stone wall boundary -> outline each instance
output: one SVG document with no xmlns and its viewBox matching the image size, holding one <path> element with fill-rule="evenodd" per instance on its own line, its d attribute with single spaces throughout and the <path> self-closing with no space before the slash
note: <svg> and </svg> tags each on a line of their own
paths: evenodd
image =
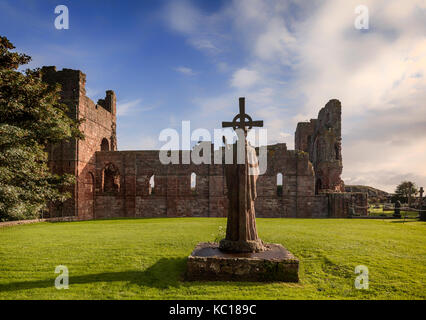
<svg viewBox="0 0 426 320">
<path fill-rule="evenodd" d="M 31 224 L 43 222 L 65 222 L 78 221 L 82 221 L 83 219 L 77 217 L 71 216 L 70 217 L 66 217 L 48 218 L 39 219 L 23 220 L 0 222 L 0 228 L 5 227 L 9 227 L 18 225 Z"/>
</svg>

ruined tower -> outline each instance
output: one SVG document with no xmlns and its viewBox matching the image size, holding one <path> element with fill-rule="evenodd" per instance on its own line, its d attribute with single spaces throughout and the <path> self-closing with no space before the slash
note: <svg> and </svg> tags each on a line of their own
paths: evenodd
<svg viewBox="0 0 426 320">
<path fill-rule="evenodd" d="M 344 185 L 341 179 L 341 175 L 343 167 L 342 163 L 341 144 L 341 104 L 339 100 L 334 99 L 329 101 L 320 111 L 317 119 L 311 119 L 310 122 L 304 122 L 298 123 L 295 135 L 295 149 L 309 153 L 309 158 L 314 167 L 315 175 L 315 194 L 331 192 L 344 192 Z"/>
<path fill-rule="evenodd" d="M 96 161 L 95 156 L 95 151 L 117 151 L 116 126 L 116 97 L 114 92 L 110 90 L 106 91 L 106 97 L 96 104 L 86 96 L 86 75 L 78 70 L 64 69 L 58 72 L 54 66 L 42 67 L 43 82 L 53 84 L 57 83 L 61 85 L 61 101 L 69 107 L 68 115 L 75 120 L 85 119 L 79 129 L 86 135 L 84 140 L 73 140 L 69 142 L 62 142 L 48 147 L 49 157 L 49 166 L 53 172 L 60 174 L 67 173 L 76 176 L 76 184 L 69 189 L 73 197 L 62 205 L 50 207 L 50 216 L 77 216 L 81 218 L 93 218 L 94 214 L 95 174 Z"/>
</svg>

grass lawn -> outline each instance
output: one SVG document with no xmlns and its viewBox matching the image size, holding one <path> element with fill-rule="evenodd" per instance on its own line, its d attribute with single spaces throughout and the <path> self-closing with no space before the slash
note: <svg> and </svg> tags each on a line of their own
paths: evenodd
<svg viewBox="0 0 426 320">
<path fill-rule="evenodd" d="M 187 257 L 199 241 L 213 241 L 216 237 L 220 226 L 225 226 L 226 220 L 222 218 L 165 218 L 161 219 L 132 219 L 53 223 L 42 223 L 0 228 L 0 299 L 330 299 L 426 299 L 426 223 L 417 221 L 340 219 L 257 219 L 259 234 L 264 241 L 282 244 L 300 259 L 300 282 L 296 284 L 279 283 L 199 282 L 188 283 L 182 280 Z M 70 276 L 70 289 L 58 290 L 54 287 L 55 269 L 57 265 L 67 265 Z M 356 265 L 366 265 L 369 269 L 369 290 L 358 290 L 354 288 L 355 275 L 354 270 Z"/>
<path fill-rule="evenodd" d="M 370 216 L 391 216 L 394 214 L 394 210 L 391 210 L 383 211 L 383 205 L 380 205 L 379 208 L 376 208 L 372 206 L 371 205 L 368 211 Z M 401 210 L 400 213 L 403 219 L 404 218 L 416 218 L 419 216 L 419 212 L 415 211 L 409 211 Z"/>
</svg>

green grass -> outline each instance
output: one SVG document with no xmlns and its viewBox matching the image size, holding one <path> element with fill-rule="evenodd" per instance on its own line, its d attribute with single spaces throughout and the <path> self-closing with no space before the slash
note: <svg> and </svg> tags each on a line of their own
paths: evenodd
<svg viewBox="0 0 426 320">
<path fill-rule="evenodd" d="M 375 208 L 374 206 L 370 206 L 368 211 L 369 211 L 368 215 L 371 216 L 387 216 L 385 217 L 391 216 L 394 214 L 394 210 L 388 210 L 384 211 L 383 209 L 383 205 L 379 205 L 379 208 Z M 420 215 L 418 211 L 409 211 L 401 210 L 400 213 L 402 217 L 402 219 L 407 218 L 411 219 L 412 218 L 416 218 Z"/>
<path fill-rule="evenodd" d="M 264 241 L 282 244 L 300 259 L 300 282 L 296 284 L 280 283 L 186 282 L 182 280 L 187 257 L 199 241 L 212 241 L 216 236 L 220 226 L 224 226 L 227 220 L 219 218 L 167 218 L 163 219 L 132 219 L 53 223 L 42 223 L 0 228 L 0 299 L 331 299 L 426 299 L 426 223 L 414 221 L 341 219 L 319 220 L 297 219 L 257 219 L 259 234 Z M 70 289 L 58 290 L 54 288 L 55 270 L 56 265 L 67 265 L 70 273 Z M 369 268 L 369 290 L 354 289 L 354 267 L 362 264 Z"/>
</svg>

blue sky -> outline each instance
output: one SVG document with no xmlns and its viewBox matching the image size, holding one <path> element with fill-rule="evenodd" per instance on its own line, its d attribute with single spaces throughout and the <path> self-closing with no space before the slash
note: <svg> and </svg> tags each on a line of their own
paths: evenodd
<svg viewBox="0 0 426 320">
<path fill-rule="evenodd" d="M 284 142 L 292 149 L 296 122 L 315 118 L 320 108 L 333 98 L 341 100 L 343 108 L 343 138 L 344 180 L 349 184 L 369 184 L 390 191 L 404 178 L 426 185 L 426 90 L 426 0 L 369 0 L 361 2 L 369 8 L 369 30 L 358 30 L 354 28 L 355 10 L 360 1 L 320 0 L 316 1 L 284 0 L 257 1 L 253 0 L 212 1 L 208 0 L 163 1 L 159 0 L 131 1 L 62 1 L 0 0 L 0 33 L 7 36 L 19 50 L 33 56 L 32 68 L 47 65 L 82 70 L 87 76 L 86 93 L 95 101 L 104 96 L 105 90 L 114 89 L 118 98 L 118 145 L 120 150 L 159 148 L 158 136 L 161 130 L 169 127 L 179 129 L 182 120 L 190 120 L 192 129 L 202 127 L 211 130 L 219 127 L 222 120 L 231 120 L 238 108 L 238 96 L 246 96 L 247 111 L 255 118 L 264 120 L 270 143 Z M 70 30 L 56 30 L 54 8 L 63 3 L 69 8 Z"/>
</svg>

